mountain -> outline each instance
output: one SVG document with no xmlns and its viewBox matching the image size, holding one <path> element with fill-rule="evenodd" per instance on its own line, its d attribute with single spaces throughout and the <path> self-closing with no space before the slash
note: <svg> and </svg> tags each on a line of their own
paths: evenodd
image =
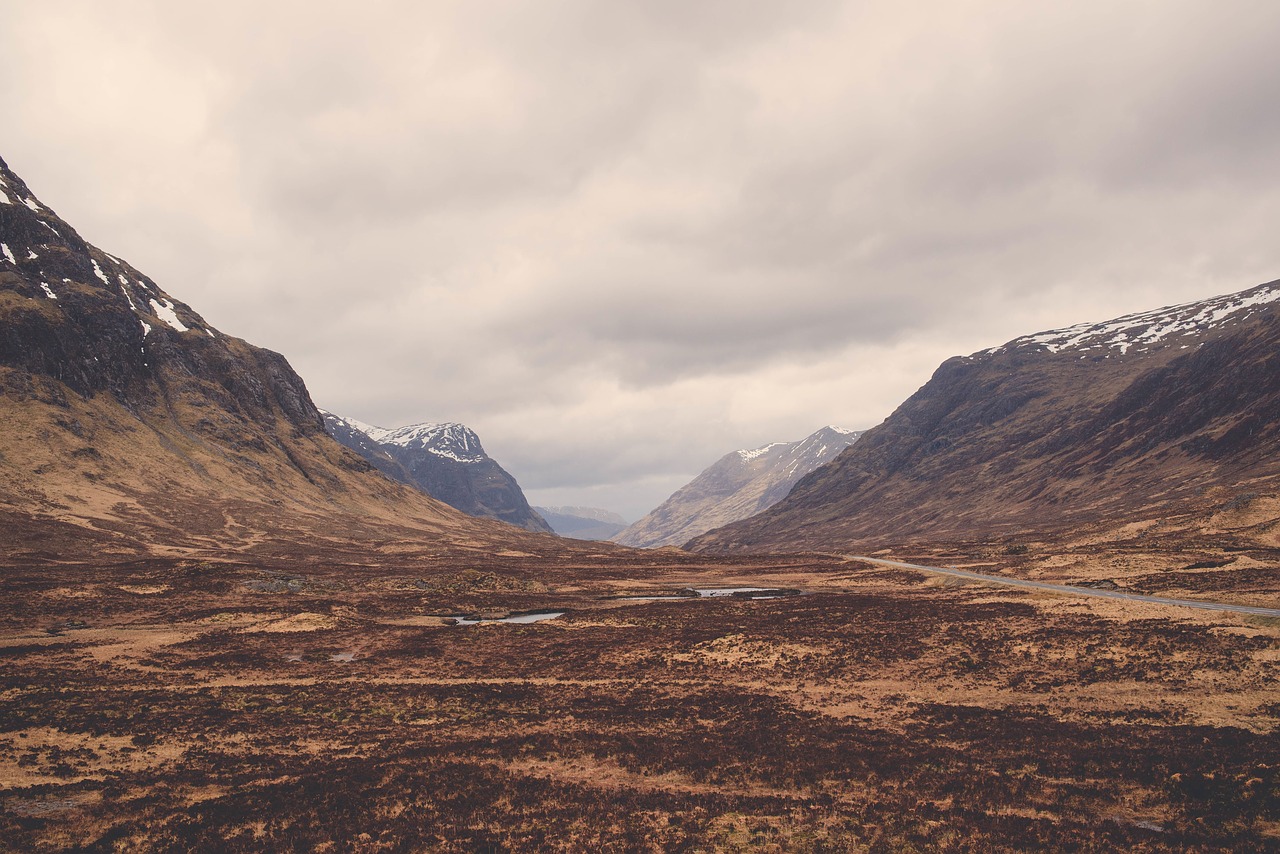
<svg viewBox="0 0 1280 854">
<path fill-rule="evenodd" d="M 382 548 L 459 543 L 480 546 L 511 541 L 514 530 L 468 518 L 443 504 L 382 478 L 366 462 L 331 440 L 305 386 L 283 356 L 225 335 L 130 264 L 88 244 L 0 159 L 0 523 L 4 531 L 0 556 L 17 561 L 51 561 L 76 556 L 210 554 L 214 551 L 282 555 L 294 549 L 340 556 L 346 548 L 360 560 Z"/>
<path fill-rule="evenodd" d="M 608 510 L 597 508 L 573 506 L 561 507 L 537 507 L 533 508 L 552 528 L 559 535 L 570 538 L 595 541 L 607 540 L 621 532 L 628 524 L 624 518 L 618 514 Z"/>
<path fill-rule="evenodd" d="M 786 499 L 758 517 L 712 531 L 688 544 L 691 549 L 712 552 L 747 550 L 840 550 L 915 542 L 1026 536 L 1165 519 L 1177 514 L 1209 513 L 1277 490 L 1280 461 L 1280 281 L 1234 294 L 1019 338 L 1001 346 L 944 362 L 926 385 L 837 459 L 801 480 Z M 1258 529 L 1272 546 L 1277 535 Z"/>
<path fill-rule="evenodd" d="M 388 477 L 418 489 L 471 516 L 496 519 L 534 532 L 551 533 L 552 527 L 530 507 L 516 480 L 485 452 L 477 435 L 465 425 L 454 423 L 424 423 L 388 430 L 322 411 L 327 432 L 339 442 L 359 454 Z"/>
<path fill-rule="evenodd" d="M 759 513 L 783 499 L 801 477 L 832 459 L 861 436 L 862 432 L 828 426 L 799 441 L 770 444 L 753 450 L 739 450 L 727 454 L 675 493 L 658 507 L 613 538 L 614 543 L 647 548 L 681 544 L 706 531 Z"/>
</svg>

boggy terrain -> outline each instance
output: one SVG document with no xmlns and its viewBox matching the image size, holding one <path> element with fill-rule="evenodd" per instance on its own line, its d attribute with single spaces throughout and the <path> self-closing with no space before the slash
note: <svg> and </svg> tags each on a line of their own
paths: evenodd
<svg viewBox="0 0 1280 854">
<path fill-rule="evenodd" d="M 1160 606 L 1040 594 L 958 582 L 831 557 L 708 558 L 668 550 L 645 553 L 606 549 L 551 556 L 515 553 L 365 563 L 144 559 L 120 565 L 14 565 L 1 574 L 0 845 L 10 850 L 442 851 L 1280 850 L 1280 621 Z M 805 595 L 641 601 L 622 598 L 712 585 L 799 589 Z M 496 615 L 545 609 L 566 610 L 563 617 L 530 624 L 453 625 L 449 615 Z M 1013 550 L 1014 572 L 1035 571 L 1036 555 Z"/>
</svg>

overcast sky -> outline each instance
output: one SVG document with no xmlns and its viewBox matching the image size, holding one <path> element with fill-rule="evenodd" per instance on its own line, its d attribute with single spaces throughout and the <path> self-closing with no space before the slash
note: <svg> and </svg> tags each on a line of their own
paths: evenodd
<svg viewBox="0 0 1280 854">
<path fill-rule="evenodd" d="M 747 0 L 538 0 L 534 2 L 239 2 L 0 0 L 0 156 L 89 241 L 133 263 L 223 331 L 286 354 L 322 408 L 386 427 L 436 419 L 466 422 L 537 504 L 591 504 L 637 518 L 728 450 L 803 437 L 824 424 L 871 428 L 927 380 L 940 361 L 1037 331 L 1242 289 L 1280 276 L 1280 2 L 1210 2 L 751 2 Z"/>
</svg>

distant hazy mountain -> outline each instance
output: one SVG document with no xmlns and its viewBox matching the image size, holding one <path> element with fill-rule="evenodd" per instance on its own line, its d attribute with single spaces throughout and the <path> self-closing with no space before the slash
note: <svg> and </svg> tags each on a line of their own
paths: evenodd
<svg viewBox="0 0 1280 854">
<path fill-rule="evenodd" d="M 564 506 L 560 507 L 538 507 L 532 508 L 549 523 L 554 532 L 564 537 L 587 540 L 608 540 L 626 528 L 627 522 L 621 515 L 605 509 L 575 506 Z"/>
<path fill-rule="evenodd" d="M 943 362 L 929 382 L 838 459 L 802 479 L 786 499 L 758 517 L 707 533 L 689 547 L 713 552 L 869 549 L 886 544 L 1074 532 L 1094 525 L 1106 529 L 1184 514 L 1202 514 L 1206 521 L 1215 511 L 1280 489 L 1280 281 L 1235 294 L 1022 337 L 1000 346 Z M 1275 520 L 1260 515 L 1258 531 Z"/>
<path fill-rule="evenodd" d="M 677 546 L 704 532 L 759 513 L 781 500 L 800 478 L 832 459 L 861 436 L 862 432 L 827 426 L 800 441 L 769 444 L 758 449 L 734 451 L 726 455 L 644 517 L 613 538 L 614 542 L 639 547 Z"/>
<path fill-rule="evenodd" d="M 552 529 L 529 505 L 516 480 L 485 452 L 477 435 L 465 425 L 450 422 L 417 424 L 393 429 L 384 429 L 322 411 L 327 431 L 335 439 L 360 455 L 389 477 L 419 489 L 439 500 L 472 516 L 497 519 L 532 531 L 551 533 Z"/>
</svg>

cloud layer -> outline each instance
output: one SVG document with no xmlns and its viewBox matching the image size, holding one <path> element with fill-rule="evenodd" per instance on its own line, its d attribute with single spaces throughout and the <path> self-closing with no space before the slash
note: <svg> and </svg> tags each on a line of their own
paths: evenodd
<svg viewBox="0 0 1280 854">
<path fill-rule="evenodd" d="M 1280 69 L 1280 5 L 1256 2 L 900 3 L 878 2 L 437 2 L 172 4 L 149 0 L 108 4 L 52 1 L 9 7 L 0 37 L 0 97 L 7 106 L 3 157 L 88 239 L 144 269 L 225 331 L 286 353 L 324 408 L 387 427 L 424 419 L 466 421 L 538 504 L 599 504 L 636 518 L 729 449 L 800 438 L 825 423 L 873 427 L 943 361 L 1029 332 L 1234 290 L 1279 277 L 1280 117 L 1273 100 Z"/>
</svg>

